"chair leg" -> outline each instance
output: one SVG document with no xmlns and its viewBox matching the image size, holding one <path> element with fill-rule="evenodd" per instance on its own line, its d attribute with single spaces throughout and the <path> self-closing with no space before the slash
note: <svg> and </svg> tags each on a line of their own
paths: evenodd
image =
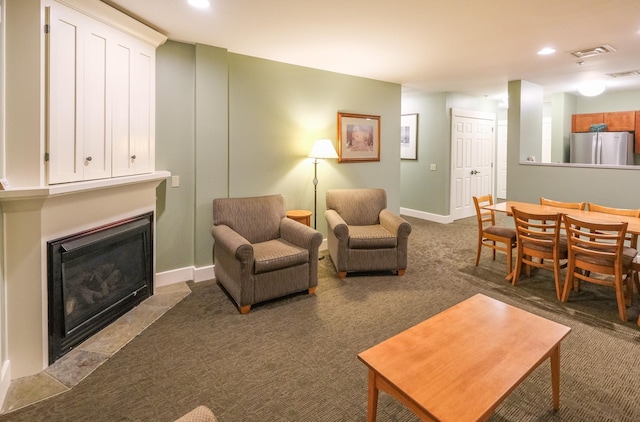
<svg viewBox="0 0 640 422">
<path fill-rule="evenodd" d="M 625 286 L 623 285 L 623 281 L 624 280 L 620 279 L 615 281 L 615 285 L 617 301 L 620 319 L 624 322 L 628 321 L 627 320 L 626 303 L 625 296 L 625 290 L 624 292 Z"/>
<path fill-rule="evenodd" d="M 561 278 L 560 269 L 560 265 L 559 260 L 555 260 L 553 264 L 554 266 L 554 279 L 557 298 L 559 300 L 561 299 L 561 295 L 560 276 Z"/>
<path fill-rule="evenodd" d="M 480 238 L 478 242 L 477 252 L 475 264 L 476 268 L 478 266 L 481 253 L 482 249 L 482 239 Z"/>
<path fill-rule="evenodd" d="M 522 267 L 522 251 L 518 249 L 516 249 L 516 260 L 513 272 L 513 277 L 511 281 L 512 285 L 514 285 L 515 286 L 518 279 L 520 275 Z"/>
<path fill-rule="evenodd" d="M 345 278 L 347 274 L 347 272 L 345 271 L 341 272 L 338 272 L 338 277 L 341 279 Z"/>
<path fill-rule="evenodd" d="M 317 287 L 312 287 L 308 289 L 308 294 L 311 295 L 315 294 Z"/>
<path fill-rule="evenodd" d="M 572 287 L 573 287 L 574 279 L 573 273 L 575 269 L 575 265 L 572 265 L 570 262 L 567 266 L 566 272 L 566 276 L 562 295 L 561 300 L 562 302 L 566 302 L 568 299 L 569 293 Z"/>
<path fill-rule="evenodd" d="M 244 306 L 240 306 L 239 308 L 239 312 L 244 315 L 244 314 L 248 314 L 250 310 L 251 306 L 252 305 L 246 305 Z"/>
<path fill-rule="evenodd" d="M 397 271 L 397 275 L 399 276 L 403 276 L 405 272 L 406 269 L 398 269 Z"/>
</svg>

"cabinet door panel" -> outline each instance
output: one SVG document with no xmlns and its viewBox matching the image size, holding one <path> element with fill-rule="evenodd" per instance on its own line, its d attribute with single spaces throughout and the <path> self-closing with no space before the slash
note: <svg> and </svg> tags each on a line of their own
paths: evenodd
<svg viewBox="0 0 640 422">
<path fill-rule="evenodd" d="M 130 105 L 132 96 L 131 89 L 131 71 L 132 53 L 131 48 L 119 42 L 114 48 L 113 67 L 111 84 L 113 96 L 112 97 L 112 172 L 113 176 L 121 176 L 133 174 L 134 171 L 131 157 L 133 154 L 131 140 L 131 109 Z"/>
<path fill-rule="evenodd" d="M 76 101 L 79 89 L 78 83 L 81 79 L 83 70 L 79 63 L 78 58 L 82 56 L 81 32 L 74 17 L 53 9 L 49 9 L 49 64 L 48 127 L 47 150 L 49 154 L 49 183 L 61 183 L 82 180 L 82 157 L 83 151 L 81 139 L 82 125 L 82 110 L 78 109 Z"/>
<path fill-rule="evenodd" d="M 604 113 L 591 113 L 589 114 L 576 114 L 572 115 L 572 132 L 589 132 L 591 124 L 598 124 L 604 122 Z"/>
<path fill-rule="evenodd" d="M 604 121 L 607 125 L 607 131 L 635 131 L 635 111 L 630 111 L 628 112 L 610 112 L 604 113 Z"/>
<path fill-rule="evenodd" d="M 135 158 L 134 163 L 136 173 L 141 173 L 150 172 L 154 170 L 155 117 L 155 97 L 154 56 L 146 51 L 142 50 L 137 52 L 134 58 L 133 75 L 133 82 L 134 94 L 132 100 L 132 126 L 133 132 L 132 137 L 133 141 Z"/>
<path fill-rule="evenodd" d="M 107 69 L 107 41 L 106 36 L 92 29 L 85 37 L 84 79 L 83 83 L 84 91 L 83 103 L 84 129 L 83 133 L 84 153 L 84 169 L 83 176 L 84 180 L 111 177 L 111 166 L 110 129 L 107 124 L 110 118 L 109 98 L 106 79 Z"/>
</svg>

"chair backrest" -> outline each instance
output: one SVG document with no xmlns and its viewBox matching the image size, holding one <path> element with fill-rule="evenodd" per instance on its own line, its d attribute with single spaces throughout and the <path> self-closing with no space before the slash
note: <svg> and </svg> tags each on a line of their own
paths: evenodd
<svg viewBox="0 0 640 422">
<path fill-rule="evenodd" d="M 516 231 L 517 242 L 526 248 L 532 250 L 531 255 L 536 255 L 534 251 L 546 252 L 550 251 L 559 252 L 559 241 L 563 214 L 559 213 L 550 213 L 540 214 L 524 212 L 512 206 L 512 213 L 514 220 Z"/>
<path fill-rule="evenodd" d="M 630 209 L 616 208 L 604 206 L 588 202 L 588 211 L 599 212 L 614 215 L 624 216 L 629 217 L 640 217 L 640 209 Z M 637 248 L 638 236 L 630 233 L 626 234 L 626 239 L 629 245 L 634 248 Z"/>
<path fill-rule="evenodd" d="M 616 223 L 606 223 L 590 221 L 575 218 L 565 214 L 564 219 L 569 252 L 569 259 L 579 262 L 585 262 L 602 267 L 599 272 L 608 273 L 612 273 L 609 271 L 602 271 L 602 268 L 607 267 L 613 268 L 616 265 L 622 265 L 622 255 L 627 227 L 628 223 L 624 222 Z"/>
<path fill-rule="evenodd" d="M 616 208 L 604 206 L 596 204 L 589 202 L 588 205 L 588 210 L 591 211 L 623 216 L 634 217 L 640 217 L 640 209 L 630 209 Z"/>
<path fill-rule="evenodd" d="M 540 200 L 540 204 L 550 206 L 562 208 L 572 209 L 585 210 L 586 202 L 564 202 L 552 200 L 547 198 L 541 197 Z"/>
<path fill-rule="evenodd" d="M 474 204 L 476 211 L 476 215 L 480 232 L 486 227 L 495 225 L 495 216 L 493 211 L 482 208 L 483 206 L 493 205 L 493 198 L 491 194 L 488 194 L 483 196 L 477 197 L 473 197 Z"/>
<path fill-rule="evenodd" d="M 332 189 L 327 191 L 326 196 L 326 206 L 327 210 L 335 210 L 343 219 L 347 225 L 372 225 L 379 224 L 379 214 L 387 205 L 386 190 L 377 188 L 362 188 L 360 189 Z"/>
<path fill-rule="evenodd" d="M 285 200 L 283 196 L 279 195 L 238 198 L 218 198 L 213 200 L 213 225 L 226 225 L 252 243 L 262 242 L 280 237 L 280 222 L 286 217 Z"/>
</svg>

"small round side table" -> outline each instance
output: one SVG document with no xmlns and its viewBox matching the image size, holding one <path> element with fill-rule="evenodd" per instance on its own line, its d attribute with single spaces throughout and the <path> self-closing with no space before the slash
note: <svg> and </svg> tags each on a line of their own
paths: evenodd
<svg viewBox="0 0 640 422">
<path fill-rule="evenodd" d="M 289 210 L 286 215 L 287 217 L 305 225 L 310 226 L 310 218 L 312 214 L 312 212 L 307 210 Z"/>
</svg>

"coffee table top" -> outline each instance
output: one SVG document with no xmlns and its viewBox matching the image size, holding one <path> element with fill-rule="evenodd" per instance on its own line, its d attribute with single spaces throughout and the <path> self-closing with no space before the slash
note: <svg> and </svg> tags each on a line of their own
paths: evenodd
<svg viewBox="0 0 640 422">
<path fill-rule="evenodd" d="M 405 395 L 419 407 L 436 419 L 446 421 L 460 421 L 486 419 L 512 390 L 543 361 L 569 332 L 570 328 L 480 294 L 470 298 L 399 334 L 359 354 L 358 358 L 372 370 Z"/>
</svg>

